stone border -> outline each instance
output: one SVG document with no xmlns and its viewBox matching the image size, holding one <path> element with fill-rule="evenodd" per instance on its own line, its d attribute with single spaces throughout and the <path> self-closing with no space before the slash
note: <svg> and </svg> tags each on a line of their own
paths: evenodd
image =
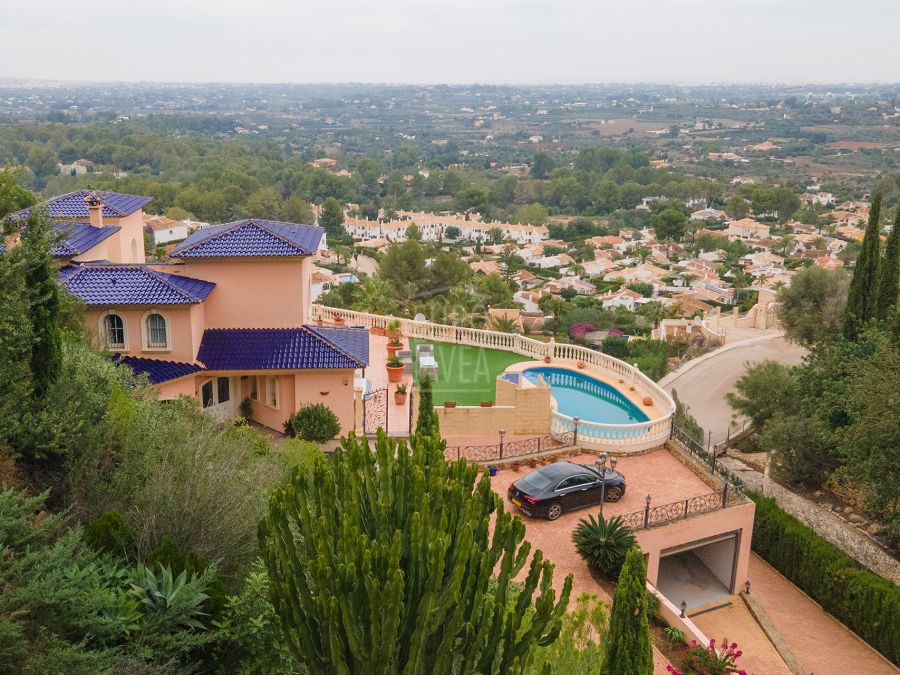
<svg viewBox="0 0 900 675">
<path fill-rule="evenodd" d="M 774 647 L 776 651 L 794 675 L 807 675 L 806 671 L 802 668 L 798 659 L 764 609 L 757 601 L 755 596 L 751 594 L 741 593 L 739 595 L 749 611 Z"/>
<path fill-rule="evenodd" d="M 900 584 L 900 563 L 867 533 L 835 513 L 777 483 L 770 475 L 769 466 L 763 475 L 763 495 L 773 499 L 786 512 L 813 530 L 816 534 L 829 542 L 874 573 L 897 584 Z"/>
</svg>

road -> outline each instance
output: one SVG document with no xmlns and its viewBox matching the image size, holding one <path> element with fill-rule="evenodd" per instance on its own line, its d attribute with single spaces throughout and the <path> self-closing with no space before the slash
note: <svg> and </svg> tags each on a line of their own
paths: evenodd
<svg viewBox="0 0 900 675">
<path fill-rule="evenodd" d="M 734 390 L 735 383 L 747 369 L 748 365 L 768 360 L 772 360 L 788 365 L 798 365 L 807 351 L 778 334 L 760 340 L 746 340 L 729 344 L 696 360 L 689 362 L 661 380 L 660 384 L 669 392 L 675 390 L 682 402 L 686 404 L 703 429 L 711 433 L 711 442 L 717 442 L 725 438 L 734 413 L 725 398 L 726 394 Z M 742 420 L 737 420 L 739 426 Z"/>
</svg>

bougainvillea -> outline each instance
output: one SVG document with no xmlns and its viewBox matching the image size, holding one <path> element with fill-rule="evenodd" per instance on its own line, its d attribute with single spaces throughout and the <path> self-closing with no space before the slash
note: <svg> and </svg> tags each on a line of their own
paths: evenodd
<svg viewBox="0 0 900 675">
<path fill-rule="evenodd" d="M 715 639 L 710 639 L 709 645 L 705 647 L 694 641 L 684 647 L 685 655 L 684 671 L 680 671 L 671 665 L 667 665 L 667 671 L 673 675 L 725 675 L 730 674 L 747 675 L 746 671 L 737 666 L 736 661 L 743 654 L 735 642 L 729 643 L 728 638 L 723 638 L 721 647 L 717 648 Z"/>
<path fill-rule="evenodd" d="M 596 327 L 592 324 L 588 323 L 574 323 L 570 329 L 570 334 L 572 338 L 584 338 L 587 333 L 595 331 Z"/>
</svg>

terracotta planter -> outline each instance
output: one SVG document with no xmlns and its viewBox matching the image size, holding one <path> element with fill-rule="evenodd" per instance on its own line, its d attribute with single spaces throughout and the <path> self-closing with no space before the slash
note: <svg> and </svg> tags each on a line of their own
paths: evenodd
<svg viewBox="0 0 900 675">
<path fill-rule="evenodd" d="M 635 387 L 633 385 L 629 387 L 630 392 L 631 391 L 635 391 Z"/>
<path fill-rule="evenodd" d="M 648 396 L 644 397 L 642 402 L 644 406 L 652 406 L 653 404 L 652 398 Z"/>
<path fill-rule="evenodd" d="M 402 381 L 404 366 L 401 365 L 396 367 L 386 366 L 388 377 L 388 382 L 394 383 L 398 383 Z"/>
<path fill-rule="evenodd" d="M 408 393 L 404 392 L 404 393 L 395 392 L 394 395 L 395 405 L 405 405 L 408 397 Z"/>
<path fill-rule="evenodd" d="M 338 326 L 342 326 L 346 324 L 343 318 L 335 318 L 334 323 L 334 325 Z"/>
<path fill-rule="evenodd" d="M 578 361 L 577 363 L 577 367 L 580 369 L 584 369 L 586 364 L 582 361 Z"/>
<path fill-rule="evenodd" d="M 481 401 L 480 403 L 480 407 L 485 408 L 494 406 L 492 401 Z"/>
<path fill-rule="evenodd" d="M 394 346 L 388 343 L 386 348 L 387 350 L 387 354 L 389 359 L 395 356 L 399 351 L 403 349 L 403 345 L 401 344 Z"/>
<path fill-rule="evenodd" d="M 378 336 L 384 336 L 385 334 L 385 330 L 383 327 L 379 327 L 375 326 L 377 327 L 372 327 L 370 330 L 370 334 Z"/>
<path fill-rule="evenodd" d="M 456 403 L 455 401 L 445 401 L 443 405 L 444 405 L 445 408 L 455 408 L 457 404 Z"/>
<path fill-rule="evenodd" d="M 551 361 L 552 360 L 550 356 L 545 356 L 543 360 L 544 360 L 544 362 L 549 364 Z"/>
</svg>

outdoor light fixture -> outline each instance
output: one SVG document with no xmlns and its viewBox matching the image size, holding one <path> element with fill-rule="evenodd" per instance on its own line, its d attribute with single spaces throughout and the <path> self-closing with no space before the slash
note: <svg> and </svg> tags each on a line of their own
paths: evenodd
<svg viewBox="0 0 900 675">
<path fill-rule="evenodd" d="M 651 495 L 648 494 L 645 498 L 646 504 L 649 507 L 651 500 Z"/>
<path fill-rule="evenodd" d="M 598 453 L 598 459 L 596 463 L 601 469 L 601 493 L 600 514 L 602 517 L 605 500 L 605 491 L 606 461 L 608 456 L 608 452 Z"/>
<path fill-rule="evenodd" d="M 746 580 L 744 585 L 745 587 L 745 593 L 749 595 L 750 594 L 750 590 L 751 584 L 750 579 Z"/>
<path fill-rule="evenodd" d="M 680 617 L 683 618 L 686 616 L 685 614 L 687 607 L 686 601 L 682 600 L 680 607 L 681 610 Z"/>
<path fill-rule="evenodd" d="M 616 458 L 615 456 L 610 458 L 610 464 L 611 470 L 615 470 L 615 468 L 617 464 L 617 456 Z"/>
</svg>

